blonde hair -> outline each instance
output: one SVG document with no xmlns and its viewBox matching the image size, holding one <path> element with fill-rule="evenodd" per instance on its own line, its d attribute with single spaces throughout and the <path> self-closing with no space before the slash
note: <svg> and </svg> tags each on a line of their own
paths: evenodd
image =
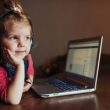
<svg viewBox="0 0 110 110">
<path fill-rule="evenodd" d="M 20 4 L 19 0 L 0 0 L 0 13 L 4 13 L 10 10 L 15 10 L 19 12 L 24 12 L 23 9 Z"/>
<path fill-rule="evenodd" d="M 20 4 L 19 1 L 20 0 L 1 0 L 0 3 L 1 8 L 0 9 L 0 37 L 4 35 L 6 32 L 6 28 L 5 27 L 7 26 L 5 26 L 7 22 L 14 22 L 12 23 L 17 22 L 24 22 L 28 24 L 30 25 L 28 26 L 30 26 L 32 31 L 33 31 L 32 26 L 31 20 L 30 19 L 26 13 L 24 13 L 23 9 Z"/>
</svg>

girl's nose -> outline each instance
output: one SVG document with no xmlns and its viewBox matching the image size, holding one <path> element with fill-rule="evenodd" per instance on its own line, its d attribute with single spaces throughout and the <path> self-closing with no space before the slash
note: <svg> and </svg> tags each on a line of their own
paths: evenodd
<svg viewBox="0 0 110 110">
<path fill-rule="evenodd" d="M 18 45 L 20 47 L 24 47 L 25 45 L 25 40 L 21 39 L 20 38 Z"/>
</svg>

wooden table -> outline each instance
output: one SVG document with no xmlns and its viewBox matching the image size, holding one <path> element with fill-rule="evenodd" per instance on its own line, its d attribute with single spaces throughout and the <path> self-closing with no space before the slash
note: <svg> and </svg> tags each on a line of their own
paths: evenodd
<svg viewBox="0 0 110 110">
<path fill-rule="evenodd" d="M 13 105 L 8 105 L 1 103 L 0 104 L 0 110 L 110 110 L 110 73 L 108 72 L 104 72 L 99 74 L 97 89 L 98 90 L 94 93 L 84 94 L 76 95 L 72 95 L 68 96 L 60 97 L 53 98 L 43 99 L 37 96 L 34 92 L 35 91 L 30 90 L 30 91 L 24 94 L 21 103 L 19 105 L 11 106 Z"/>
</svg>

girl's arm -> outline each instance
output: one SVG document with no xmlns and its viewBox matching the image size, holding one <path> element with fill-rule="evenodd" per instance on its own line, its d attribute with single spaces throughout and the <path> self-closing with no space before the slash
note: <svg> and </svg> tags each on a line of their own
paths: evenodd
<svg viewBox="0 0 110 110">
<path fill-rule="evenodd" d="M 7 102 L 14 105 L 17 104 L 19 104 L 22 96 L 24 84 L 24 63 L 20 63 L 17 67 L 17 69 L 14 77 L 12 81 L 8 87 L 7 92 L 6 102 Z"/>
<path fill-rule="evenodd" d="M 16 72 L 14 78 L 13 78 L 11 83 L 9 85 L 7 89 L 7 93 L 6 102 L 14 105 L 19 104 L 22 96 L 24 84 L 25 72 L 24 67 L 24 63 L 22 59 L 16 58 L 8 49 L 7 51 L 6 49 L 7 55 L 8 53 L 7 58 L 9 61 L 10 62 L 14 65 L 15 65 L 17 69 L 16 68 Z"/>
<path fill-rule="evenodd" d="M 28 78 L 25 82 L 24 88 L 23 92 L 27 92 L 31 87 L 33 83 L 34 74 L 34 70 L 32 57 L 30 53 L 28 56 L 28 65 L 29 63 L 28 68 L 27 74 L 28 72 Z"/>
</svg>

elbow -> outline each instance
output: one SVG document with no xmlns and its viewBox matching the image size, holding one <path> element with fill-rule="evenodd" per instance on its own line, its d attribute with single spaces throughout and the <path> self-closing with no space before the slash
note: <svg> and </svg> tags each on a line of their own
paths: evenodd
<svg viewBox="0 0 110 110">
<path fill-rule="evenodd" d="M 8 99 L 7 98 L 6 103 L 13 105 L 18 105 L 20 103 L 21 99 Z"/>
<path fill-rule="evenodd" d="M 19 101 L 10 101 L 9 104 L 13 105 L 17 105 L 21 102 Z"/>
<path fill-rule="evenodd" d="M 19 104 L 21 100 L 22 94 L 13 94 L 15 93 L 11 94 L 13 93 L 8 93 L 6 98 L 6 102 L 9 104 L 14 105 L 18 105 Z"/>
</svg>

